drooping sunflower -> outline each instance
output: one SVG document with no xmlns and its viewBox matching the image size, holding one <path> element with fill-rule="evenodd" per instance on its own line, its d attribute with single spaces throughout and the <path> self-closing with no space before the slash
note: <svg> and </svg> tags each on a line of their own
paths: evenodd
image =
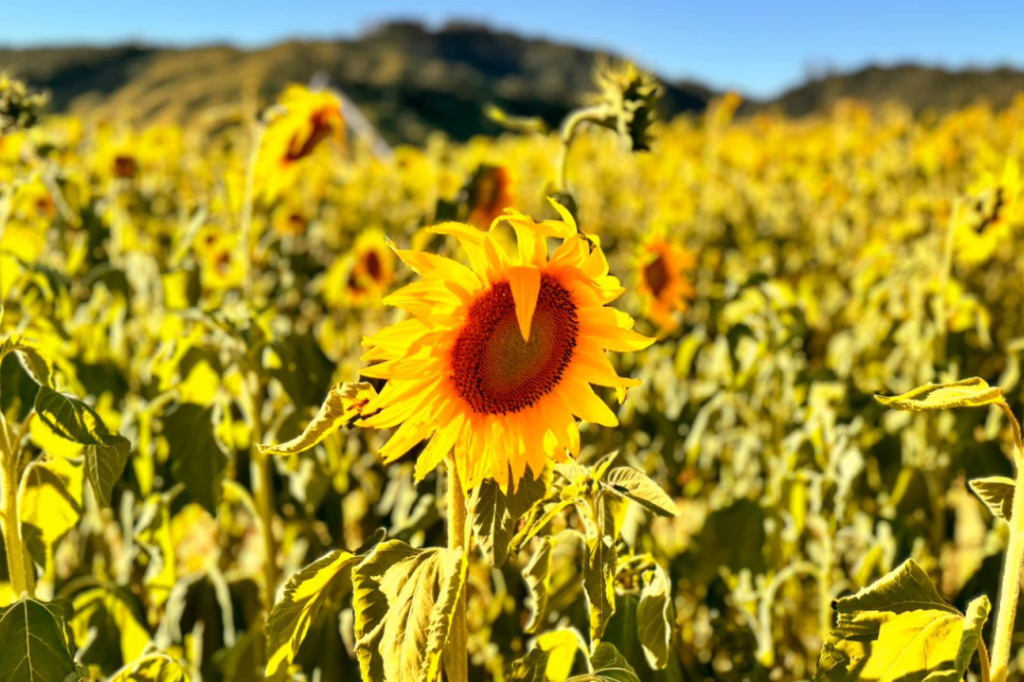
<svg viewBox="0 0 1024 682">
<path fill-rule="evenodd" d="M 695 293 L 694 289 L 686 274 L 695 267 L 696 261 L 692 254 L 680 246 L 669 241 L 660 233 L 654 232 L 641 244 L 637 259 L 638 290 L 645 301 L 647 316 L 665 331 L 670 331 L 678 326 L 675 314 L 686 310 Z"/>
<path fill-rule="evenodd" d="M 515 231 L 517 251 L 509 254 L 495 232 L 457 223 L 442 223 L 431 231 L 455 237 L 468 255 L 470 266 L 432 253 L 396 249 L 397 256 L 422 277 L 384 300 L 410 313 L 411 317 L 366 339 L 364 361 L 377 363 L 363 370 L 364 376 L 388 381 L 366 410 L 380 412 L 363 420 L 362 425 L 379 428 L 399 427 L 380 451 L 386 462 L 394 461 L 422 440 L 430 440 L 417 460 L 416 475 L 421 479 L 452 451 L 462 483 L 468 489 L 491 477 L 504 487 L 515 486 L 528 468 L 538 476 L 549 457 L 559 462 L 579 454 L 580 438 L 577 419 L 608 426 L 618 425 L 616 415 L 592 389 L 591 384 L 614 387 L 621 401 L 627 388 L 640 382 L 617 375 L 605 351 L 627 352 L 646 348 L 653 340 L 635 332 L 631 317 L 607 305 L 625 292 L 610 271 L 599 245 L 579 235 L 568 212 L 560 210 L 563 220 L 538 222 L 510 210 L 505 219 Z M 549 258 L 548 238 L 562 240 Z"/>
</svg>

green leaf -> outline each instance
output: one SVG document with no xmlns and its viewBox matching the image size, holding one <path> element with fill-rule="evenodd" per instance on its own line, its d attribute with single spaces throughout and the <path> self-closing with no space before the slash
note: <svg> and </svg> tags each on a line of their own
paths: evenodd
<svg viewBox="0 0 1024 682">
<path fill-rule="evenodd" d="M 982 628 L 990 610 L 988 598 L 983 596 L 971 601 L 966 617 L 941 599 L 932 583 L 916 563 L 910 560 L 856 595 L 839 600 L 836 604 L 838 623 L 825 642 L 815 680 L 821 682 L 852 682 L 856 680 L 875 680 L 882 682 L 955 682 L 962 679 L 979 642 Z"/>
<path fill-rule="evenodd" d="M 672 597 L 670 583 L 667 573 L 659 566 L 655 566 L 654 570 L 644 576 L 645 583 L 641 593 L 637 613 L 638 635 L 649 665 L 655 669 L 664 668 L 668 663 L 672 636 L 673 616 Z"/>
<path fill-rule="evenodd" d="M 951 383 L 938 384 L 930 383 L 898 396 L 889 397 L 877 395 L 875 397 L 878 402 L 887 407 L 898 410 L 914 412 L 962 407 L 974 407 L 997 404 L 1005 401 L 1000 387 L 991 387 L 982 379 L 975 377 Z"/>
<path fill-rule="evenodd" d="M 110 506 L 114 484 L 120 479 L 128 460 L 131 448 L 130 442 L 123 438 L 117 438 L 111 444 L 89 445 L 84 447 L 85 466 L 87 477 L 96 495 L 97 500 L 101 506 Z"/>
<path fill-rule="evenodd" d="M 549 682 L 566 680 L 570 674 L 578 651 L 587 651 L 578 631 L 572 630 L 558 630 L 540 635 L 533 648 L 522 658 L 514 662 L 512 669 L 512 682 Z"/>
<path fill-rule="evenodd" d="M 85 445 L 86 474 L 101 505 L 109 507 L 113 486 L 122 474 L 130 452 L 131 444 L 126 438 L 110 432 L 97 413 L 84 402 L 72 396 L 54 390 L 46 385 L 40 385 L 35 402 L 35 409 L 40 419 L 58 435 L 68 440 Z"/>
<path fill-rule="evenodd" d="M 368 383 L 345 383 L 333 387 L 314 418 L 299 436 L 279 445 L 259 445 L 260 450 L 265 454 L 284 455 L 296 454 L 310 449 L 322 441 L 332 433 L 343 426 L 349 425 L 360 416 L 362 411 L 370 400 L 376 396 L 376 390 Z"/>
<path fill-rule="evenodd" d="M 615 609 L 615 590 L 614 583 L 617 555 L 615 544 L 617 537 L 617 526 L 613 501 L 602 495 L 598 503 L 598 527 L 588 532 L 586 565 L 584 571 L 584 586 L 589 602 L 591 639 L 596 641 L 600 639 Z"/>
<path fill-rule="evenodd" d="M 530 618 L 524 630 L 529 633 L 535 632 L 542 623 L 547 615 L 550 590 L 550 579 L 552 542 L 550 536 L 543 536 L 540 541 L 530 561 L 524 569 L 523 574 L 531 599 Z"/>
<path fill-rule="evenodd" d="M 132 594 L 120 587 L 108 585 L 85 590 L 76 595 L 73 602 L 74 616 L 70 621 L 77 641 L 84 642 L 90 640 L 90 630 L 98 633 L 101 641 L 120 642 L 121 661 L 131 661 L 140 657 L 152 640 L 152 635 L 142 623 L 144 616 L 139 610 Z M 94 662 L 86 660 L 86 664 Z"/>
<path fill-rule="evenodd" d="M 609 471 L 605 479 L 605 483 L 621 494 L 638 503 L 653 513 L 663 516 L 678 516 L 679 512 L 674 502 L 659 485 L 639 470 L 628 467 L 619 467 Z"/>
<path fill-rule="evenodd" d="M 547 484 L 543 475 L 538 481 L 534 479 L 531 471 L 527 468 L 527 473 L 518 485 L 518 489 L 507 495 L 493 479 L 485 479 L 481 485 L 473 512 L 473 525 L 476 536 L 484 553 L 494 567 L 500 567 L 506 562 L 511 541 L 517 522 L 546 494 Z"/>
<path fill-rule="evenodd" d="M 596 647 L 590 660 L 593 674 L 570 678 L 567 682 L 641 682 L 635 671 L 613 645 L 607 642 L 601 642 Z"/>
<path fill-rule="evenodd" d="M 142 657 L 130 663 L 117 672 L 110 678 L 109 682 L 189 682 L 190 678 L 186 670 L 177 662 L 166 654 L 151 654 Z"/>
<path fill-rule="evenodd" d="M 47 386 L 40 386 L 35 401 L 35 409 L 39 418 L 61 437 L 81 444 L 101 445 L 110 444 L 120 437 L 111 434 L 97 413 L 84 402 L 72 396 L 57 391 Z"/>
<path fill-rule="evenodd" d="M 177 481 L 181 482 L 196 501 L 214 516 L 222 494 L 221 482 L 229 459 L 215 433 L 214 421 L 216 406 L 205 407 L 191 403 L 183 403 L 164 417 L 164 433 L 170 449 L 171 472 Z"/>
<path fill-rule="evenodd" d="M 380 545 L 353 572 L 356 648 L 364 679 L 388 682 L 433 682 L 438 674 L 442 651 L 450 629 L 455 608 L 465 584 L 467 563 L 464 552 L 436 548 L 419 550 L 395 539 Z"/>
<path fill-rule="evenodd" d="M 63 631 L 63 623 L 55 608 L 30 598 L 24 598 L 8 607 L 0 608 L 0 640 L 3 644 L 3 653 L 0 657 L 0 680 L 7 682 L 60 682 L 77 671 Z"/>
<path fill-rule="evenodd" d="M 1015 485 L 1014 479 L 996 476 L 973 480 L 969 481 L 969 485 L 976 495 L 981 499 L 994 515 L 1007 521 L 1011 520 Z"/>
<path fill-rule="evenodd" d="M 50 386 L 52 372 L 49 364 L 36 349 L 21 345 L 14 347 L 14 351 L 26 372 L 40 386 Z"/>
<path fill-rule="evenodd" d="M 341 550 L 335 550 L 298 571 L 287 581 L 282 598 L 274 605 L 266 622 L 266 628 L 269 657 L 266 670 L 267 677 L 273 677 L 286 670 L 298 654 L 302 642 L 311 626 L 328 603 L 340 601 L 352 588 L 352 569 L 365 557 Z"/>
</svg>

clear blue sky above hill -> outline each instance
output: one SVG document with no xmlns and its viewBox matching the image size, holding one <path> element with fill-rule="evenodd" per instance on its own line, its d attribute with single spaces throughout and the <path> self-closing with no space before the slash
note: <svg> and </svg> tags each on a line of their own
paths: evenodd
<svg viewBox="0 0 1024 682">
<path fill-rule="evenodd" d="M 1008 65 L 1024 67 L 1024 42 L 1020 39 L 1024 18 L 1024 3 L 950 0 L 702 0 L 633 2 L 620 0 L 521 0 L 514 2 L 379 0 L 179 0 L 168 2 L 109 0 L 50 0 L 42 4 L 13 0 L 0 14 L 0 46 L 118 43 L 128 40 L 175 45 L 227 42 L 253 48 L 286 38 L 351 36 L 388 19 L 419 19 L 434 27 L 452 19 L 467 19 L 526 34 L 604 48 L 625 54 L 666 76 L 692 78 L 720 88 L 733 87 L 753 96 L 768 96 L 801 82 L 807 74 L 829 69 L 847 70 L 873 63 L 913 62 L 951 67 Z"/>
</svg>

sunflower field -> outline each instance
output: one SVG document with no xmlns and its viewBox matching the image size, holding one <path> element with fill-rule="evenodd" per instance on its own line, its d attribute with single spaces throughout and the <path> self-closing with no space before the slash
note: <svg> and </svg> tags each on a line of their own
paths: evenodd
<svg viewBox="0 0 1024 682">
<path fill-rule="evenodd" d="M 389 149 L 354 129 L 337 94 L 292 85 L 273 102 L 248 102 L 185 126 L 47 116 L 44 98 L 14 79 L 0 76 L 0 529 L 0 682 L 151 681 L 456 682 L 923 681 L 1024 679 L 1024 626 L 1016 617 L 1024 549 L 1024 445 L 1016 415 L 1024 411 L 1024 194 L 1024 97 L 1003 111 L 980 105 L 943 115 L 843 102 L 828 113 L 794 121 L 771 113 L 737 117 L 738 96 L 722 97 L 705 114 L 657 121 L 658 83 L 629 64 L 605 64 L 595 72 L 594 93 L 556 129 L 494 109 L 507 133 L 456 144 L 437 134 L 424 146 Z"/>
</svg>

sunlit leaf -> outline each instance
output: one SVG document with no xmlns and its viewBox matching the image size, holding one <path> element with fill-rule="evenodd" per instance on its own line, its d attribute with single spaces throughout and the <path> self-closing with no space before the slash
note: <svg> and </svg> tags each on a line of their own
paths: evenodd
<svg viewBox="0 0 1024 682">
<path fill-rule="evenodd" d="M 47 605 L 34 599 L 24 598 L 8 607 L 0 608 L 0 641 L 3 645 L 0 661 L 0 680 L 7 682 L 61 682 L 74 673 L 76 669 L 63 632 L 63 624 L 58 613 Z"/>
<path fill-rule="evenodd" d="M 77 641 L 82 644 L 89 640 L 90 630 L 94 629 L 106 636 L 115 635 L 120 639 L 121 658 L 125 661 L 131 661 L 140 657 L 152 640 L 152 636 L 140 620 L 142 614 L 137 614 L 133 605 L 129 603 L 131 596 L 120 589 L 109 585 L 86 590 L 76 595 L 73 602 L 75 614 L 71 623 Z"/>
<path fill-rule="evenodd" d="M 82 512 L 83 471 L 81 466 L 62 458 L 49 461 L 36 461 L 29 464 L 24 473 L 21 482 L 19 506 L 21 521 L 26 527 L 22 532 L 27 539 L 36 534 L 46 546 L 51 547 L 77 524 Z"/>
<path fill-rule="evenodd" d="M 544 497 L 548 485 L 543 476 L 538 480 L 534 480 L 532 472 L 528 469 L 526 475 L 519 481 L 517 490 L 505 493 L 499 484 L 492 479 L 485 479 L 481 485 L 473 511 L 473 527 L 482 550 L 493 566 L 499 567 L 503 565 L 507 559 L 509 547 L 517 524 L 521 517 L 529 511 L 532 506 Z"/>
<path fill-rule="evenodd" d="M 951 383 L 937 384 L 930 383 L 898 396 L 889 397 L 876 395 L 876 400 L 885 406 L 894 409 L 913 412 L 963 407 L 975 407 L 1002 403 L 1004 399 L 1000 387 L 990 387 L 983 379 L 975 377 Z"/>
<path fill-rule="evenodd" d="M 649 665 L 655 669 L 661 669 L 667 665 L 671 648 L 673 621 L 672 594 L 668 575 L 660 566 L 656 566 L 644 576 L 644 586 L 641 592 L 637 613 L 638 635 Z"/>
<path fill-rule="evenodd" d="M 114 485 L 121 476 L 127 463 L 131 448 L 130 442 L 126 439 L 121 438 L 109 444 L 86 445 L 84 450 L 86 474 L 99 503 L 103 506 L 109 506 Z"/>
<path fill-rule="evenodd" d="M 662 487 L 638 470 L 628 467 L 618 467 L 609 471 L 605 477 L 605 483 L 618 492 L 637 502 L 650 511 L 661 516 L 677 516 L 679 512 L 674 502 L 664 491 Z"/>
<path fill-rule="evenodd" d="M 549 536 L 543 536 L 537 545 L 532 557 L 523 571 L 523 577 L 528 589 L 531 600 L 530 609 L 530 617 L 525 629 L 529 633 L 535 632 L 542 623 L 547 615 L 548 609 L 547 605 L 550 591 L 550 580 L 552 541 Z"/>
<path fill-rule="evenodd" d="M 266 629 L 269 657 L 267 667 L 267 677 L 273 677 L 283 671 L 297 656 L 304 637 L 325 606 L 330 602 L 339 600 L 352 589 L 352 570 L 365 557 L 341 550 L 335 550 L 298 571 L 286 583 L 282 597 L 274 606 L 267 620 Z"/>
<path fill-rule="evenodd" d="M 979 597 L 969 604 L 966 617 L 942 600 L 927 575 L 916 563 L 911 560 L 854 596 L 838 600 L 835 607 L 839 621 L 824 645 L 815 680 L 822 682 L 852 682 L 857 679 L 881 682 L 953 682 L 962 679 L 977 647 L 990 607 L 987 597 Z"/>
<path fill-rule="evenodd" d="M 372 398 L 376 396 L 376 392 L 370 383 L 344 383 L 331 389 L 318 413 L 299 436 L 279 445 L 260 445 L 260 449 L 265 453 L 279 455 L 287 455 L 300 453 L 315 446 L 336 430 L 351 423 L 360 416 L 363 409 Z"/>
<path fill-rule="evenodd" d="M 597 527 L 588 532 L 586 564 L 584 570 L 584 587 L 588 598 L 590 617 L 590 633 L 593 640 L 600 639 L 608 622 L 615 610 L 615 587 L 614 583 L 617 558 L 615 543 L 617 539 L 617 527 L 613 501 L 601 496 L 598 507 L 599 517 Z"/>
<path fill-rule="evenodd" d="M 590 661 L 593 673 L 588 675 L 570 678 L 573 682 L 641 682 L 635 671 L 613 645 L 607 642 L 601 642 L 596 647 Z"/>
<path fill-rule="evenodd" d="M 985 504 L 993 514 L 1007 521 L 1011 520 L 1015 485 L 1014 480 L 1006 477 L 991 477 L 969 480 L 969 486 Z"/>
<path fill-rule="evenodd" d="M 142 657 L 128 664 L 112 676 L 108 682 L 189 682 L 191 678 L 183 666 L 165 654 L 150 654 Z"/>
<path fill-rule="evenodd" d="M 516 682 L 562 682 L 569 677 L 578 651 L 586 651 L 586 647 L 579 633 L 573 630 L 556 630 L 539 636 L 533 647 L 526 656 L 514 662 L 512 670 L 512 680 Z"/>
<path fill-rule="evenodd" d="M 464 553 L 443 549 L 416 549 L 400 541 L 393 540 L 380 545 L 353 571 L 356 647 L 364 678 L 389 682 L 433 682 L 438 673 L 442 651 L 448 635 L 456 605 L 465 583 L 467 562 Z"/>
</svg>

